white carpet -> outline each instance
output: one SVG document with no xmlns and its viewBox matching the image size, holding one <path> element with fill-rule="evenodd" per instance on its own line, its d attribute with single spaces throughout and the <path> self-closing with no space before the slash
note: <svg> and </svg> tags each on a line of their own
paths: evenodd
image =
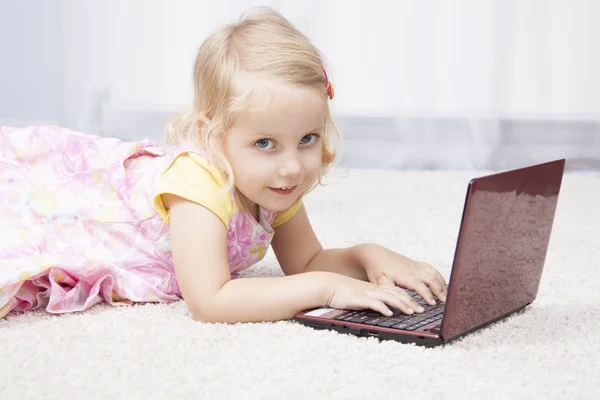
<svg viewBox="0 0 600 400">
<path fill-rule="evenodd" d="M 537 301 L 523 312 L 444 347 L 432 349 L 343 335 L 329 331 L 316 331 L 292 322 L 227 325 L 194 323 L 182 302 L 171 304 L 148 304 L 116 309 L 102 304 L 80 314 L 55 316 L 36 311 L 0 320 L 0 399 L 185 399 L 212 398 L 275 399 L 331 398 L 488 399 L 565 399 L 596 398 L 600 389 L 600 239 L 600 174 L 565 175 L 549 251 Z M 349 176 L 313 193 L 306 201 L 313 225 L 324 245 L 332 247 L 372 240 L 437 266 L 448 279 L 467 181 L 479 172 L 392 172 L 352 170 Z M 273 253 L 246 274 L 256 276 L 279 274 Z"/>
</svg>

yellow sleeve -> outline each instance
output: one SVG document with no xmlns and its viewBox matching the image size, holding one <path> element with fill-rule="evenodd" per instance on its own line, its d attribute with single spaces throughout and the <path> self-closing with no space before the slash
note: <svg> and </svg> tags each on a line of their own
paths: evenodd
<svg viewBox="0 0 600 400">
<path fill-rule="evenodd" d="M 153 202 L 156 209 L 165 222 L 169 223 L 169 211 L 165 207 L 161 197 L 164 193 L 178 196 L 199 204 L 213 212 L 227 227 L 234 211 L 234 205 L 229 192 L 224 192 L 223 188 L 226 182 L 225 177 L 218 168 L 205 158 L 195 153 L 183 153 L 177 157 L 159 178 L 153 198 Z"/>
<path fill-rule="evenodd" d="M 302 199 L 300 198 L 290 207 L 286 210 L 279 212 L 271 225 L 273 229 L 283 224 L 293 217 L 298 210 L 302 204 Z"/>
</svg>

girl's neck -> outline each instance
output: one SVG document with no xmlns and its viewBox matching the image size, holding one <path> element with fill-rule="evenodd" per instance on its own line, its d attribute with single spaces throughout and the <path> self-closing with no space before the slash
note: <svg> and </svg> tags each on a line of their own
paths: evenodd
<svg viewBox="0 0 600 400">
<path fill-rule="evenodd" d="M 255 220 L 259 221 L 259 205 L 251 201 L 244 196 L 240 191 L 236 189 L 237 195 L 240 202 L 240 205 L 248 210 Z"/>
</svg>

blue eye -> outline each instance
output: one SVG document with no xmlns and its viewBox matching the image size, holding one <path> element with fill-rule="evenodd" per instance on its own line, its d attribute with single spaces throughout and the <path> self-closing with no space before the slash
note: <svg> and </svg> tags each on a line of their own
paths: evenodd
<svg viewBox="0 0 600 400">
<path fill-rule="evenodd" d="M 255 146 L 262 150 L 267 150 L 272 148 L 272 145 L 270 148 L 269 146 L 273 144 L 273 141 L 270 139 L 260 139 L 255 142 Z"/>
<path fill-rule="evenodd" d="M 317 141 L 317 139 L 320 137 L 316 134 L 307 134 L 309 135 L 305 135 L 301 140 L 300 143 L 304 145 L 308 145 L 312 144 Z"/>
</svg>

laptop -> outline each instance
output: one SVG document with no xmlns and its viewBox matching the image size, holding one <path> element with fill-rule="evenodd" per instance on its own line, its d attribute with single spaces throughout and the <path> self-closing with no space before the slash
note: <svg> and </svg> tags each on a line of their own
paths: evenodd
<svg viewBox="0 0 600 400">
<path fill-rule="evenodd" d="M 548 247 L 565 166 L 565 159 L 554 161 L 472 179 L 468 185 L 449 283 L 446 302 L 431 306 L 415 292 L 407 291 L 425 310 L 423 314 L 405 315 L 399 310 L 393 310 L 395 315 L 388 317 L 371 310 L 343 310 L 328 308 L 318 308 L 297 313 L 293 320 L 312 328 L 333 330 L 344 333 L 431 347 L 447 343 L 519 311 L 533 302 L 537 295 Z"/>
</svg>

